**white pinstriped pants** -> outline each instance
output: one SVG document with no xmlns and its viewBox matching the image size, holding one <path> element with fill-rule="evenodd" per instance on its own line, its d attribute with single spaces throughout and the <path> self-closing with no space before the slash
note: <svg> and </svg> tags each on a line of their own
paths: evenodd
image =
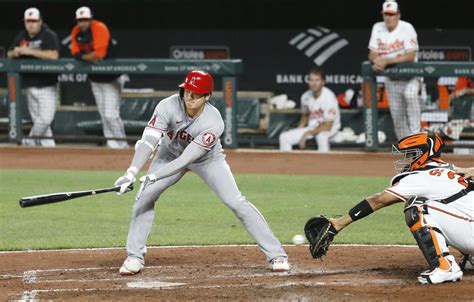
<svg viewBox="0 0 474 302">
<path fill-rule="evenodd" d="M 102 122 L 104 135 L 107 138 L 124 138 L 126 137 L 123 123 L 120 114 L 120 86 L 118 81 L 106 82 L 96 82 L 90 81 L 91 86 Z M 110 148 L 128 148 L 128 144 L 127 141 L 107 139 L 107 146 Z"/>
<path fill-rule="evenodd" d="M 390 111 L 394 126 L 394 130 L 398 140 L 399 140 L 407 136 L 420 131 L 421 111 L 420 100 L 418 96 L 421 86 L 420 78 L 413 78 L 409 80 L 390 80 L 388 77 L 385 84 L 387 91 Z"/>
<path fill-rule="evenodd" d="M 33 122 L 33 125 L 28 136 L 53 137 L 51 126 L 51 124 L 54 118 L 56 110 L 56 98 L 57 94 L 56 85 L 51 86 L 41 87 L 32 87 L 26 88 L 27 103 L 30 115 Z M 55 147 L 55 143 L 54 139 L 39 139 L 23 138 L 22 144 L 30 146 L 34 146 Z"/>
<path fill-rule="evenodd" d="M 295 128 L 281 133 L 279 137 L 279 147 L 280 151 L 292 151 L 292 146 L 298 144 L 305 132 L 313 129 L 315 127 L 306 127 L 302 128 Z M 329 131 L 324 131 L 319 133 L 315 136 L 310 138 L 316 140 L 319 152 L 330 152 L 330 139 L 337 134 L 337 130 L 331 130 Z"/>
</svg>

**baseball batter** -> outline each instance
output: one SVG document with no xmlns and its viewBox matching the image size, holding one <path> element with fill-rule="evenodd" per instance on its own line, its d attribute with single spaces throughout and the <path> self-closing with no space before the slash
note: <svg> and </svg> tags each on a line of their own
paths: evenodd
<svg viewBox="0 0 474 302">
<path fill-rule="evenodd" d="M 405 216 L 406 222 L 410 229 L 429 265 L 430 269 L 420 274 L 418 281 L 423 284 L 434 284 L 451 281 L 457 281 L 462 279 L 463 273 L 460 267 L 455 261 L 454 256 L 449 253 L 448 245 L 455 248 L 465 255 L 461 266 L 465 267 L 468 261 L 472 261 L 474 253 L 474 183 L 464 178 L 455 172 L 455 167 L 451 164 L 443 162 L 440 158 L 442 148 L 444 144 L 438 135 L 422 132 L 405 137 L 393 146 L 394 153 L 402 155 L 401 159 L 395 162 L 399 173 L 391 180 L 391 186 L 381 193 L 375 194 L 362 201 L 355 206 L 345 215 L 338 219 L 331 219 L 328 234 L 331 240 L 339 232 L 353 222 L 363 218 L 381 208 L 400 202 L 405 202 Z"/>
<path fill-rule="evenodd" d="M 394 1 L 387 1 L 383 3 L 382 13 L 384 21 L 374 24 L 371 35 L 369 45 L 369 59 L 373 64 L 373 70 L 378 72 L 382 71 L 387 67 L 394 64 L 406 62 L 417 62 L 418 43 L 416 31 L 410 23 L 400 20 L 400 11 L 398 7 L 398 3 Z M 420 121 L 421 115 L 420 102 L 418 96 L 421 86 L 421 79 L 416 77 L 411 79 L 403 78 L 387 78 L 385 82 L 385 86 L 387 90 L 391 116 L 394 124 L 394 129 L 398 140 L 410 134 L 416 133 L 420 131 Z"/>
<path fill-rule="evenodd" d="M 127 243 L 128 256 L 119 271 L 123 275 L 130 275 L 138 273 L 143 269 L 146 252 L 146 242 L 152 227 L 154 215 L 154 206 L 163 191 L 180 180 L 187 170 L 195 171 L 217 195 L 226 206 L 230 208 L 257 243 L 268 261 L 272 262 L 272 270 L 282 272 L 290 269 L 285 251 L 258 210 L 240 192 L 225 158 L 219 138 L 224 131 L 224 123 L 218 110 L 208 103 L 213 90 L 213 79 L 209 73 L 202 71 L 192 71 L 186 77 L 184 82 L 180 86 L 180 93 L 169 97 L 159 102 L 141 138 L 136 144 L 136 150 L 130 166 L 125 175 L 119 178 L 114 185 L 121 185 L 121 193 L 127 192 L 127 187 L 134 181 L 137 174 L 158 147 L 158 152 L 145 176 L 140 179 L 142 183 L 134 203 Z"/>
<path fill-rule="evenodd" d="M 298 128 L 293 129 L 281 133 L 279 139 L 280 151 L 291 151 L 293 145 L 298 144 L 300 149 L 305 149 L 307 139 L 315 138 L 318 146 L 318 151 L 322 152 L 326 152 L 330 151 L 330 140 L 337 132 L 340 128 L 341 124 L 340 119 L 340 113 L 337 98 L 329 88 L 325 87 L 325 75 L 322 69 L 318 68 L 314 68 L 310 70 L 308 83 L 309 89 L 301 97 L 301 118 Z"/>
</svg>

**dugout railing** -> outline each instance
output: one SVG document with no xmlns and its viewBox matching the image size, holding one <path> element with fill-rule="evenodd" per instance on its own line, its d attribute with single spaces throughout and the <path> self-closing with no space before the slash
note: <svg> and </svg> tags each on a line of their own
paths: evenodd
<svg viewBox="0 0 474 302">
<path fill-rule="evenodd" d="M 474 146 L 474 112 L 474 95 L 457 98 L 452 96 L 453 88 L 457 79 L 461 77 L 474 78 L 474 63 L 468 62 L 423 62 L 398 64 L 380 73 L 375 73 L 372 69 L 370 62 L 366 61 L 361 64 L 361 74 L 363 79 L 362 88 L 363 95 L 364 125 L 366 136 L 365 149 L 371 151 L 378 151 L 385 148 L 395 141 L 388 141 L 382 145 L 379 141 L 380 119 L 379 115 L 382 96 L 379 88 L 381 77 L 385 76 L 400 79 L 408 79 L 414 77 L 423 78 L 423 85 L 419 95 L 422 106 L 422 123 L 426 129 L 441 133 L 447 136 L 447 144 L 450 149 L 457 147 L 461 150 L 470 150 L 462 153 L 473 154 Z M 426 90 L 427 83 L 434 83 L 437 98 L 431 98 L 432 91 Z M 447 95 L 442 96 L 441 87 L 445 90 Z M 446 99 L 443 104 L 442 98 Z"/>
<path fill-rule="evenodd" d="M 42 60 L 33 60 L 11 59 L 1 58 L 0 63 L 0 73 L 7 73 L 7 80 L 8 138 L 11 142 L 21 144 L 24 133 L 24 114 L 28 109 L 24 100 L 25 96 L 22 92 L 22 75 L 29 73 L 40 74 L 56 74 L 60 75 L 83 74 L 91 75 L 95 74 L 110 75 L 118 75 L 123 74 L 140 77 L 148 77 L 149 83 L 152 77 L 161 78 L 169 76 L 175 76 L 174 87 L 178 84 L 178 79 L 182 81 L 185 74 L 192 70 L 205 70 L 211 73 L 215 80 L 221 79 L 221 83 L 216 83 L 222 91 L 222 100 L 225 105 L 225 111 L 223 117 L 226 127 L 221 139 L 223 145 L 229 148 L 234 148 L 238 146 L 237 140 L 236 111 L 237 89 L 237 79 L 242 70 L 242 61 L 238 59 L 218 60 L 182 60 L 160 59 L 111 59 L 96 65 L 82 62 L 71 59 L 61 59 L 52 61 Z M 61 139 L 61 135 L 54 135 L 54 139 Z M 81 141 L 85 138 L 77 137 Z M 101 140 L 106 140 L 102 136 Z"/>
</svg>

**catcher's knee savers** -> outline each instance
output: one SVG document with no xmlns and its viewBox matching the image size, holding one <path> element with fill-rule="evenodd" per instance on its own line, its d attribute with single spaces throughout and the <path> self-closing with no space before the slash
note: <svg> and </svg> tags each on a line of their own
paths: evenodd
<svg viewBox="0 0 474 302">
<path fill-rule="evenodd" d="M 428 199 L 415 196 L 406 201 L 404 210 L 406 222 L 425 258 L 432 270 L 440 265 L 439 258 L 443 256 L 438 245 L 434 229 L 430 226 L 426 224 L 423 218 L 423 214 L 427 214 L 427 210 L 423 203 Z"/>
</svg>

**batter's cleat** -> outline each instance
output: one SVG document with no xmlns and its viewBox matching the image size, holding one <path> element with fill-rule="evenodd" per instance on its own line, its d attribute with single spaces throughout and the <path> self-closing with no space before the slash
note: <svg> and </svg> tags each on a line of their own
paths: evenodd
<svg viewBox="0 0 474 302">
<path fill-rule="evenodd" d="M 139 273 L 143 270 L 144 266 L 144 265 L 139 259 L 133 258 L 127 258 L 124 262 L 119 271 L 119 274 L 127 276 L 128 275 L 134 275 Z"/>
<path fill-rule="evenodd" d="M 463 276 L 463 272 L 461 270 L 459 266 L 455 261 L 454 256 L 449 255 L 444 258 L 448 261 L 451 267 L 447 270 L 441 269 L 438 267 L 433 270 L 422 272 L 418 278 L 418 281 L 422 284 L 437 284 L 447 282 L 452 282 L 461 281 Z"/>
<path fill-rule="evenodd" d="M 288 262 L 288 259 L 284 257 L 276 257 L 271 261 L 272 267 L 272 271 L 275 272 L 287 272 L 290 270 L 290 266 Z"/>
</svg>

